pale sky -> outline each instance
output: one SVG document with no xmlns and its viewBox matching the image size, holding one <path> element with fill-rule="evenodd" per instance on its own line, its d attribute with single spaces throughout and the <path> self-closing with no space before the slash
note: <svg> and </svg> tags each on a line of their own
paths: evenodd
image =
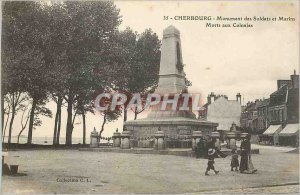
<svg viewBox="0 0 300 195">
<path fill-rule="evenodd" d="M 161 40 L 163 28 L 173 25 L 180 30 L 181 36 L 182 53 L 185 73 L 194 86 L 189 88 L 189 92 L 201 93 L 204 97 L 206 103 L 206 96 L 211 92 L 228 95 L 229 99 L 235 99 L 236 93 L 240 92 L 245 103 L 257 99 L 268 98 L 270 93 L 274 92 L 277 86 L 276 79 L 289 79 L 295 68 L 299 75 L 299 18 L 298 1 L 250 2 L 245 1 L 241 2 L 223 2 L 175 1 L 116 1 L 116 5 L 120 10 L 123 22 L 119 29 L 125 29 L 127 26 L 140 33 L 149 28 L 156 32 Z M 195 16 L 252 17 L 256 16 L 275 17 L 293 17 L 297 20 L 293 22 L 249 22 L 255 27 L 251 28 L 205 28 L 206 21 L 187 21 L 163 20 L 163 16 Z M 53 136 L 54 119 L 43 118 L 43 125 L 33 132 L 33 136 Z M 87 117 L 87 137 L 95 126 L 99 130 L 103 119 L 97 114 L 93 117 L 90 113 Z M 122 117 L 116 122 L 107 124 L 104 136 L 111 136 L 117 127 L 122 130 Z M 74 126 L 73 137 L 82 137 L 82 124 Z M 65 137 L 66 108 L 63 108 L 63 122 L 61 136 Z M 13 135 L 18 134 L 19 122 L 17 117 L 14 128 Z M 55 115 L 55 104 L 49 105 Z M 82 118 L 78 117 L 77 122 L 81 123 Z M 129 120 L 133 119 L 133 115 L 129 115 Z M 22 134 L 27 135 L 27 130 Z"/>
</svg>

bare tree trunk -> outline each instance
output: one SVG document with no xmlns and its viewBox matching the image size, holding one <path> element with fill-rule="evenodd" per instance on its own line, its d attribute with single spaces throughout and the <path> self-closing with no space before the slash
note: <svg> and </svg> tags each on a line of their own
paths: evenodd
<svg viewBox="0 0 300 195">
<path fill-rule="evenodd" d="M 16 113 L 16 109 L 19 103 L 19 99 L 21 94 L 17 92 L 12 94 L 11 93 L 12 100 L 11 98 L 11 103 L 12 113 L 10 123 L 9 130 L 8 145 L 9 147 L 11 143 L 11 141 L 12 128 L 14 120 Z"/>
<path fill-rule="evenodd" d="M 134 120 L 138 119 L 137 118 L 138 112 L 137 107 L 135 107 L 134 116 Z"/>
<path fill-rule="evenodd" d="M 127 111 L 124 107 L 124 122 L 128 121 L 127 120 Z"/>
<path fill-rule="evenodd" d="M 68 146 L 72 146 L 72 133 L 73 127 L 72 116 L 73 100 L 73 96 L 71 96 L 69 95 L 67 103 L 68 103 L 67 106 L 67 118 L 66 135 L 66 145 Z"/>
<path fill-rule="evenodd" d="M 19 144 L 19 140 L 20 136 L 24 130 L 25 130 L 26 126 L 23 128 L 22 128 L 18 135 L 17 142 L 17 144 Z"/>
<path fill-rule="evenodd" d="M 82 112 L 83 122 L 83 145 L 87 144 L 86 143 L 86 125 L 85 116 L 86 118 L 84 111 Z"/>
<path fill-rule="evenodd" d="M 106 114 L 107 116 L 106 112 L 103 117 L 103 122 L 101 126 L 101 129 L 99 133 L 99 139 L 100 139 L 104 130 L 104 128 L 106 121 Z M 100 140 L 99 141 L 100 143 Z"/>
<path fill-rule="evenodd" d="M 53 145 L 57 145 L 58 143 L 57 139 L 58 141 L 57 135 L 58 137 L 58 130 L 60 127 L 59 128 L 60 123 L 59 122 L 59 118 L 61 110 L 61 109 L 63 98 L 59 96 L 57 98 L 57 106 L 55 118 L 54 132 L 53 135 Z"/>
<path fill-rule="evenodd" d="M 133 113 L 136 114 L 134 116 L 134 120 L 138 119 L 137 118 L 138 113 L 137 112 Z"/>
<path fill-rule="evenodd" d="M 123 130 L 125 130 L 125 125 L 124 124 L 127 120 L 127 111 L 124 106 L 124 116 L 123 120 L 124 118 L 123 123 Z"/>
<path fill-rule="evenodd" d="M 10 145 L 11 141 L 12 128 L 15 116 L 15 108 L 13 105 L 12 109 L 12 113 L 10 121 L 9 132 L 8 141 L 8 145 Z"/>
<path fill-rule="evenodd" d="M 57 139 L 56 135 L 57 137 L 57 132 L 58 118 L 58 111 L 57 111 L 55 117 L 54 131 L 53 136 L 53 145 L 54 145 L 58 144 L 56 143 Z M 58 107 L 58 104 L 57 102 L 57 106 Z M 57 110 L 59 109 L 57 108 Z"/>
<path fill-rule="evenodd" d="M 19 142 L 20 136 L 25 129 L 27 125 L 29 118 L 30 109 L 28 112 L 26 117 L 25 124 L 23 122 L 24 115 L 28 107 L 28 105 L 24 110 L 22 114 L 21 121 L 21 126 L 22 128 L 18 135 L 17 140 L 17 144 L 19 144 Z"/>
<path fill-rule="evenodd" d="M 61 123 L 61 107 L 59 107 L 58 115 L 59 113 L 58 118 L 57 133 L 56 137 L 57 141 L 56 139 L 56 144 L 59 145 L 60 137 Z"/>
<path fill-rule="evenodd" d="M 7 118 L 5 124 L 4 131 L 3 129 L 3 134 L 2 143 L 4 143 L 6 131 L 8 122 L 10 116 L 9 112 L 11 111 L 9 109 L 8 115 L 7 113 Z"/>
<path fill-rule="evenodd" d="M 28 133 L 27 144 L 32 144 L 32 134 L 34 121 L 34 117 L 35 109 L 37 105 L 37 101 L 34 97 L 33 100 L 31 109 L 30 114 L 30 116 L 29 126 Z"/>
</svg>

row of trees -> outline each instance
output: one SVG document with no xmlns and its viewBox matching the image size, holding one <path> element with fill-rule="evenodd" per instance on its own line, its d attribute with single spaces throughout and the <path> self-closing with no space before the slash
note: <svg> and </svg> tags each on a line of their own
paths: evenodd
<svg viewBox="0 0 300 195">
<path fill-rule="evenodd" d="M 59 144 L 62 119 L 61 114 L 63 106 L 67 106 L 66 145 L 72 145 L 72 134 L 76 117 L 81 116 L 82 120 L 83 141 L 85 145 L 86 129 L 85 119 L 88 112 L 95 114 L 93 103 L 95 97 L 99 92 L 125 91 L 129 93 L 147 93 L 157 87 L 160 53 L 160 42 L 156 34 L 150 28 L 139 34 L 128 28 L 123 31 L 117 30 L 122 21 L 118 10 L 113 3 L 108 1 L 92 2 L 66 2 L 49 5 L 35 2 L 12 2 L 4 2 L 3 9 L 2 32 L 2 86 L 1 94 L 3 135 L 8 131 L 8 143 L 11 143 L 14 120 L 17 114 L 21 112 L 21 127 L 18 131 L 20 135 L 28 127 L 27 143 L 32 144 L 33 129 L 42 124 L 40 116 L 52 117 L 52 111 L 45 106 L 49 101 L 53 101 L 57 104 L 54 116 L 55 123 L 53 131 L 53 144 Z M 127 118 L 127 110 L 117 110 L 115 111 L 105 111 L 101 112 L 102 120 L 101 134 L 104 130 L 104 125 L 108 122 L 115 120 L 123 114 L 125 122 Z M 140 111 L 134 110 L 136 116 Z"/>
</svg>

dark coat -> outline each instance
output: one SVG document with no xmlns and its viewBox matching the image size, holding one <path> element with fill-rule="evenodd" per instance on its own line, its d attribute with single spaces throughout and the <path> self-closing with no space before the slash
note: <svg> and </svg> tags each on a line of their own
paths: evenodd
<svg viewBox="0 0 300 195">
<path fill-rule="evenodd" d="M 239 166 L 240 172 L 246 171 L 244 170 L 248 170 L 248 153 L 247 151 L 243 149 L 242 151 L 241 149 L 241 155 L 240 168 Z"/>
</svg>

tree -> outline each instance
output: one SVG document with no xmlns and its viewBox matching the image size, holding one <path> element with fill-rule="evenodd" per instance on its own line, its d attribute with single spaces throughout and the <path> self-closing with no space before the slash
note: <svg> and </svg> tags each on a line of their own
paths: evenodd
<svg viewBox="0 0 300 195">
<path fill-rule="evenodd" d="M 1 86 L 2 122 L 4 122 L 4 101 L 9 108 L 7 122 L 10 116 L 8 143 L 11 144 L 11 139 L 12 129 L 15 117 L 20 108 L 20 105 L 26 101 L 26 96 L 23 95 L 25 86 L 23 71 L 23 66 L 34 61 L 33 54 L 32 50 L 28 50 L 24 52 L 19 48 L 21 40 L 24 36 L 21 32 L 23 30 L 16 23 L 17 18 L 20 12 L 24 11 L 24 2 L 7 2 L 3 3 L 2 26 L 2 45 L 1 56 L 2 60 L 1 77 Z"/>
<path fill-rule="evenodd" d="M 72 142 L 73 123 L 74 119 L 73 114 L 73 107 L 80 97 L 82 91 L 100 88 L 109 80 L 108 72 L 104 72 L 107 70 L 114 70 L 116 63 L 114 54 L 118 55 L 118 51 L 115 51 L 114 44 L 112 44 L 114 35 L 117 27 L 120 23 L 119 16 L 119 12 L 111 1 L 104 2 L 65 2 L 63 6 L 66 14 L 64 20 L 66 24 L 62 30 L 62 34 L 66 36 L 65 43 L 63 48 L 68 58 L 67 62 L 68 78 L 66 82 L 66 94 L 63 96 L 67 103 L 67 116 L 66 139 L 66 144 L 71 146 Z"/>
<path fill-rule="evenodd" d="M 8 28 L 5 42 L 13 45 L 9 48 L 13 53 L 16 49 L 24 57 L 29 62 L 28 56 L 32 57 L 30 63 L 23 63 L 21 67 L 24 72 L 20 73 L 22 81 L 25 85 L 21 89 L 27 92 L 32 101 L 29 123 L 28 140 L 29 145 L 32 141 L 32 130 L 34 126 L 35 116 L 35 109 L 47 100 L 50 95 L 57 100 L 57 111 L 55 119 L 54 135 L 56 135 L 56 141 L 59 134 L 62 98 L 66 101 L 68 114 L 67 118 L 66 137 L 66 144 L 71 146 L 74 120 L 77 113 L 73 113 L 73 107 L 78 103 L 80 94 L 99 88 L 112 80 L 110 72 L 118 67 L 118 57 L 120 60 L 120 55 L 118 51 L 118 45 L 112 42 L 120 22 L 119 12 L 112 2 L 66 2 L 54 4 L 50 6 L 34 2 L 13 2 L 6 5 L 6 15 L 10 16 L 6 23 Z M 56 89 L 61 83 L 63 88 Z M 56 82 L 54 78 L 58 78 Z"/>
<path fill-rule="evenodd" d="M 141 96 L 146 96 L 146 94 L 153 92 L 157 86 L 160 60 L 160 41 L 155 33 L 150 29 L 146 29 L 142 34 L 134 33 L 129 27 L 125 31 L 121 32 L 119 40 L 125 51 L 124 60 L 126 64 L 126 68 L 123 72 L 122 79 L 119 79 L 117 86 L 117 90 L 125 92 L 129 95 L 135 93 L 140 93 Z M 134 111 L 136 119 L 141 110 L 135 109 Z M 124 110 L 124 123 L 127 119 L 127 110 Z"/>
<path fill-rule="evenodd" d="M 53 145 L 59 145 L 60 132 L 61 128 L 61 110 L 63 102 L 63 97 L 59 95 L 55 96 L 53 93 L 53 99 L 55 103 L 56 101 L 56 110 L 54 126 L 53 143 Z"/>
<path fill-rule="evenodd" d="M 7 76 L 7 85 L 13 85 L 13 88 L 6 87 L 14 93 L 19 93 L 26 92 L 28 96 L 32 99 L 31 111 L 29 121 L 28 138 L 27 143 L 31 145 L 32 139 L 32 132 L 34 125 L 35 109 L 40 105 L 42 105 L 47 98 L 48 80 L 47 74 L 51 68 L 46 66 L 46 56 L 44 52 L 45 44 L 44 44 L 47 39 L 47 27 L 45 23 L 46 16 L 42 4 L 34 2 L 5 2 L 4 7 L 4 22 L 3 39 L 4 51 L 2 54 L 4 58 L 4 71 L 3 75 Z M 18 100 L 19 95 L 14 99 Z M 14 81 L 8 79 L 10 78 Z"/>
<path fill-rule="evenodd" d="M 22 133 L 25 129 L 28 123 L 29 119 L 30 110 L 28 110 L 29 104 L 28 104 L 21 110 L 23 111 L 22 114 L 21 121 L 20 119 L 21 125 L 21 129 L 18 135 L 17 140 L 17 144 L 19 144 L 19 140 Z M 27 113 L 25 116 L 26 111 Z"/>
<path fill-rule="evenodd" d="M 3 116 L 3 123 L 4 121 L 4 115 L 6 115 L 6 119 L 4 129 L 3 127 L 2 137 L 3 135 L 2 139 L 2 143 L 4 143 L 5 135 L 7 127 L 8 121 L 10 117 L 11 111 L 11 106 L 9 103 L 5 108 L 3 104 L 4 111 Z M 2 101 L 5 102 L 5 101 L 6 100 Z M 6 98 L 5 96 L 4 99 Z M 8 101 L 7 99 L 6 102 Z"/>
<path fill-rule="evenodd" d="M 105 130 L 104 125 L 108 123 L 116 120 L 121 116 L 122 112 L 122 107 L 118 105 L 116 107 L 113 111 L 111 108 L 112 101 L 112 97 L 104 97 L 98 102 L 95 103 L 102 105 L 100 106 L 105 107 L 107 108 L 104 110 L 97 110 L 100 114 L 101 115 L 103 120 L 102 121 L 101 128 L 99 134 L 100 139 L 101 137 L 101 136 L 104 130 Z M 106 91 L 107 93 L 109 92 L 107 91 Z"/>
<path fill-rule="evenodd" d="M 64 4 L 59 3 L 55 3 L 50 6 L 44 5 L 42 10 L 47 17 L 44 18 L 44 22 L 47 27 L 44 33 L 47 37 L 43 43 L 43 50 L 45 54 L 45 62 L 46 66 L 51 68 L 51 71 L 47 72 L 48 90 L 52 100 L 56 103 L 56 111 L 54 124 L 53 139 L 53 145 L 59 144 L 60 133 L 61 127 L 61 109 L 63 105 L 63 98 L 66 93 L 66 82 L 68 78 L 68 56 L 66 52 L 65 45 L 65 41 L 68 37 L 67 36 L 67 30 L 64 34 L 64 26 L 67 26 L 67 21 L 65 19 L 67 16 L 66 10 L 64 8 Z"/>
<path fill-rule="evenodd" d="M 12 112 L 8 113 L 7 120 L 8 120 L 10 113 L 11 115 L 9 126 L 8 144 L 10 145 L 11 142 L 12 130 L 13 125 L 16 114 L 17 116 L 18 111 L 22 110 L 24 106 L 24 104 L 28 99 L 28 97 L 20 92 L 11 92 L 13 93 L 9 93 L 5 96 L 4 100 L 8 106 L 11 110 L 11 111 Z"/>
<path fill-rule="evenodd" d="M 41 126 L 42 122 L 40 118 L 41 114 L 43 116 L 49 117 L 51 118 L 52 117 L 52 113 L 50 109 L 46 108 L 45 105 L 47 103 L 41 103 L 43 104 L 38 104 L 35 109 L 35 111 L 33 115 L 35 116 L 34 118 L 33 125 L 33 129 L 38 126 Z M 21 119 L 21 129 L 18 135 L 18 139 L 17 143 L 19 144 L 19 140 L 20 136 L 25 129 L 31 116 L 32 111 L 31 109 L 27 109 L 29 108 L 29 104 L 22 106 L 22 111 L 23 111 Z M 28 102 L 31 104 L 33 103 Z M 27 115 L 24 114 L 27 113 Z"/>
<path fill-rule="evenodd" d="M 103 115 L 103 121 L 101 127 L 101 129 L 99 133 L 99 137 L 101 138 L 102 134 L 105 129 L 104 128 L 105 124 L 106 124 L 113 121 L 117 120 L 121 115 L 122 114 L 122 110 L 121 109 L 115 110 L 111 111 L 113 110 L 107 109 L 109 110 L 106 110 L 102 112 L 101 113 L 102 117 Z"/>
<path fill-rule="evenodd" d="M 82 125 L 83 135 L 83 144 L 86 144 L 86 113 L 89 112 L 93 114 L 95 114 L 93 104 L 92 98 L 93 94 L 93 91 L 89 91 L 85 90 L 84 92 L 79 94 L 77 103 L 75 107 L 77 113 L 82 116 L 82 121 L 83 127 Z"/>
</svg>

